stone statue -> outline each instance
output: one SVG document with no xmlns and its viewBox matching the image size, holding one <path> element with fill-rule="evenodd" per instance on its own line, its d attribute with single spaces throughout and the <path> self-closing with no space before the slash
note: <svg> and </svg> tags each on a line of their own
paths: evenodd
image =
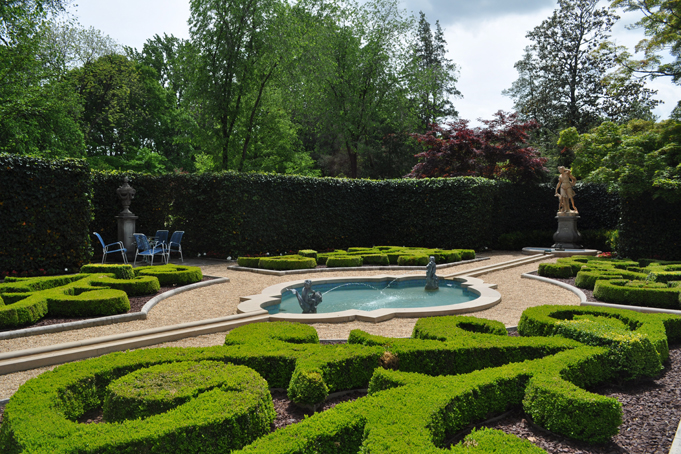
<svg viewBox="0 0 681 454">
<path fill-rule="evenodd" d="M 317 313 L 317 307 L 322 301 L 322 296 L 320 292 L 316 292 L 312 290 L 311 285 L 311 280 L 305 280 L 303 290 L 299 293 L 296 289 L 291 289 L 291 291 L 297 298 L 300 306 L 304 313 Z"/>
<path fill-rule="evenodd" d="M 425 290 L 439 290 L 438 278 L 436 275 L 436 265 L 434 256 L 430 256 L 430 260 L 426 268 L 426 281 Z"/>
<path fill-rule="evenodd" d="M 575 177 L 571 174 L 571 170 L 566 168 L 563 166 L 559 166 L 558 169 L 560 174 L 556 188 L 555 196 L 560 198 L 558 213 L 579 213 L 574 203 L 574 198 L 575 192 L 573 188 L 577 181 Z M 572 210 L 570 210 L 570 202 L 572 205 Z"/>
<path fill-rule="evenodd" d="M 133 216 L 133 213 L 129 209 L 131 201 L 134 197 L 136 190 L 130 186 L 128 177 L 126 175 L 123 180 L 123 185 L 116 189 L 119 198 L 120 198 L 123 207 L 123 211 L 118 215 L 129 216 Z"/>
</svg>

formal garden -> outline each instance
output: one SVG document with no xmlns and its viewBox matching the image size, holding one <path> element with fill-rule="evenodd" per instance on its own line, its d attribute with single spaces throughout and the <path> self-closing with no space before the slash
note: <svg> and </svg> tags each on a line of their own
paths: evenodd
<svg viewBox="0 0 681 454">
<path fill-rule="evenodd" d="M 569 257 L 538 264 L 538 276 L 568 281 L 614 307 L 537 305 L 524 311 L 512 335 L 501 322 L 466 315 L 420 318 L 409 338 L 384 337 L 353 329 L 346 342 L 322 343 L 314 327 L 290 322 L 254 323 L 231 330 L 219 346 L 132 350 L 65 364 L 24 383 L 4 406 L 0 436 L 1 452 L 255 452 L 272 453 L 441 452 L 444 447 L 460 453 L 546 452 L 525 438 L 477 424 L 515 410 L 554 436 L 592 447 L 611 446 L 627 412 L 620 400 L 599 394 L 602 385 L 634 390 L 666 373 L 681 340 L 681 315 L 627 311 L 629 306 L 680 311 L 681 253 L 674 242 L 675 220 L 657 211 L 673 212 L 674 204 L 660 199 L 620 197 L 593 183 L 580 186 L 580 224 L 586 244 L 622 257 Z M 249 269 L 298 270 L 425 266 L 431 256 L 439 265 L 453 266 L 482 256 L 488 249 L 518 249 L 524 245 L 542 246 L 555 228 L 552 188 L 472 178 L 368 181 L 254 174 L 150 175 L 126 173 L 137 192 L 130 209 L 139 214 L 138 226 L 148 231 L 161 227 L 186 231 L 185 258 L 211 257 Z M 91 232 L 98 231 L 106 238 L 116 238 L 117 189 L 124 174 L 91 172 L 80 160 L 50 161 L 5 155 L 0 156 L 0 227 L 8 236 L 0 251 L 0 324 L 6 330 L 26 328 L 46 317 L 98 317 L 129 311 L 129 298 L 155 294 L 160 287 L 189 285 L 204 279 L 200 267 L 178 264 L 134 267 L 123 264 L 102 265 Z M 310 415 L 298 422 L 278 429 L 272 396 L 283 391 L 288 403 Z M 357 389 L 364 394 L 323 411 L 328 400 Z M 86 423 L 97 413 L 98 423 Z"/>
</svg>

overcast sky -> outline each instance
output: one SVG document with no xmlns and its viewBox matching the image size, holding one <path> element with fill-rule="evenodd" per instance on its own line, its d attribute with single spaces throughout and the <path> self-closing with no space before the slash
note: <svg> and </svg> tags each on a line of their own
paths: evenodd
<svg viewBox="0 0 681 454">
<path fill-rule="evenodd" d="M 433 27 L 438 19 L 445 32 L 448 55 L 460 68 L 458 87 L 464 98 L 453 101 L 462 119 L 490 118 L 497 110 L 512 110 L 512 100 L 501 95 L 502 90 L 510 87 L 517 78 L 517 73 L 513 66 L 522 56 L 523 50 L 529 43 L 524 35 L 549 16 L 557 4 L 554 0 L 401 0 L 403 7 L 417 16 L 421 9 Z M 71 6 L 71 11 L 85 27 L 94 26 L 123 45 L 140 48 L 146 40 L 157 34 L 169 34 L 188 39 L 189 0 L 119 0 L 115 2 L 98 0 L 76 0 L 78 5 Z M 649 83 L 649 87 L 658 90 L 657 98 L 666 101 L 654 111 L 662 119 L 667 118 L 681 96 L 681 87 L 673 85 L 667 77 Z M 637 14 L 617 12 L 622 17 L 613 30 L 613 38 L 617 44 L 627 46 L 633 53 L 633 47 L 643 36 L 643 30 L 627 30 L 625 26 L 637 20 Z M 601 1 L 603 7 L 610 2 Z"/>
</svg>

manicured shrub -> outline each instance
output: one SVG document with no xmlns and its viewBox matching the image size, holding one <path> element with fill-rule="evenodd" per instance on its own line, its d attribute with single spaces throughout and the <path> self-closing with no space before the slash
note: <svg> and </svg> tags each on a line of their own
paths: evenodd
<svg viewBox="0 0 681 454">
<path fill-rule="evenodd" d="M 109 274 L 114 274 L 116 279 L 133 279 L 135 275 L 132 265 L 120 264 L 89 264 L 83 266 L 80 272 L 90 274 L 100 273 Z"/>
<path fill-rule="evenodd" d="M 387 255 L 383 254 L 368 254 L 361 256 L 363 260 L 363 265 L 381 265 L 386 266 L 390 264 L 389 260 Z"/>
<path fill-rule="evenodd" d="M 259 262 L 261 258 L 262 257 L 238 257 L 237 261 L 238 265 L 243 267 L 258 268 Z"/>
<path fill-rule="evenodd" d="M 298 251 L 298 255 L 305 257 L 310 257 L 315 259 L 316 261 L 318 254 L 318 252 L 314 250 L 310 249 L 306 249 L 308 250 L 300 250 Z"/>
<path fill-rule="evenodd" d="M 203 277 L 200 267 L 182 266 L 169 264 L 167 265 L 137 267 L 134 270 L 136 276 L 152 276 L 157 278 L 162 287 L 177 285 L 186 285 L 202 281 Z"/>
<path fill-rule="evenodd" d="M 67 159 L 51 160 L 15 154 L 0 153 L 0 229 L 2 240 L 0 244 L 0 277 L 3 272 L 10 273 L 42 274 L 38 270 L 76 270 L 89 261 L 92 254 L 90 242 L 91 200 L 92 186 L 89 166 L 84 159 Z M 109 215 L 115 224 L 112 214 L 121 210 L 119 205 L 118 211 L 109 211 Z"/>
<path fill-rule="evenodd" d="M 541 276 L 553 278 L 562 278 L 566 279 L 572 277 L 572 266 L 568 264 L 552 263 L 539 263 L 538 274 Z"/>
<path fill-rule="evenodd" d="M 358 267 L 363 265 L 363 260 L 361 255 L 357 256 L 339 255 L 329 256 L 326 261 L 326 267 Z"/>
<path fill-rule="evenodd" d="M 223 347 L 146 349 L 112 354 L 61 366 L 24 384 L 7 404 L 0 432 L 0 450 L 11 454 L 39 450 L 59 452 L 159 451 L 188 452 L 207 447 L 219 452 L 279 453 L 302 452 L 356 452 L 361 448 L 373 453 L 432 452 L 445 441 L 446 434 L 456 433 L 467 426 L 520 405 L 539 424 L 556 433 L 591 443 L 606 441 L 618 431 L 622 409 L 617 400 L 589 393 L 583 389 L 611 379 L 615 375 L 608 346 L 588 346 L 564 337 L 509 337 L 498 322 L 477 320 L 472 317 L 443 317 L 418 322 L 414 339 L 384 338 L 353 329 L 347 345 L 318 345 L 316 331 L 310 326 L 279 322 L 246 325 L 230 331 Z M 681 339 L 681 317 L 601 310 L 571 306 L 542 306 L 525 318 L 524 328 L 554 333 L 561 328 L 560 314 L 594 315 L 571 325 L 576 334 L 588 323 L 607 324 L 600 318 L 606 313 L 634 329 L 634 334 L 647 337 L 661 355 L 667 342 L 666 331 Z M 314 406 L 330 392 L 369 386 L 369 396 L 338 406 L 268 435 L 273 413 L 267 388 L 287 388 L 296 401 Z M 172 387 L 180 397 L 212 387 L 220 372 L 205 378 L 193 369 L 198 364 L 211 364 L 206 370 L 239 367 L 252 374 L 253 380 L 224 375 L 235 387 L 234 392 L 219 385 L 182 403 L 164 404 L 173 399 L 167 391 Z M 108 413 L 122 423 L 85 425 L 74 422 L 86 412 L 104 405 L 107 386 L 113 384 Z M 387 352 L 396 358 L 397 371 L 378 367 Z M 482 443 L 501 435 L 473 433 L 472 439 Z M 500 448 L 508 442 L 502 437 L 496 442 Z M 597 332 L 586 326 L 587 338 Z M 110 405 L 118 399 L 121 412 Z M 268 382 L 258 382 L 257 376 L 252 368 Z M 517 442 L 508 446 L 520 446 L 525 453 L 525 445 Z"/>
<path fill-rule="evenodd" d="M 118 279 L 105 276 L 98 276 L 88 280 L 92 286 L 105 287 L 124 291 L 129 296 L 138 296 L 154 294 L 158 292 L 160 288 L 159 280 L 154 276 L 139 276 L 132 279 Z"/>
<path fill-rule="evenodd" d="M 315 259 L 313 258 L 296 255 L 286 256 L 261 257 L 258 266 L 259 268 L 276 270 L 312 269 L 316 267 L 317 263 Z"/>
<path fill-rule="evenodd" d="M 594 289 L 594 296 L 600 300 L 610 303 L 635 306 L 652 307 L 666 309 L 681 309 L 679 302 L 679 288 L 670 288 L 666 287 L 662 288 L 642 284 L 642 286 L 634 285 L 628 285 L 629 281 L 621 279 L 614 279 L 612 280 L 597 280 Z"/>
<path fill-rule="evenodd" d="M 405 256 L 399 256 L 397 261 L 397 265 L 402 266 L 426 266 L 429 261 L 429 256 L 425 255 L 407 255 Z"/>
</svg>

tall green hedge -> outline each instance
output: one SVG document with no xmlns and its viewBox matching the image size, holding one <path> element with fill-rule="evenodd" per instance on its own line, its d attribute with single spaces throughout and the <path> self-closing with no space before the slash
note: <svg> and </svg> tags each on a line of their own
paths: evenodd
<svg viewBox="0 0 681 454">
<path fill-rule="evenodd" d="M 181 245 L 185 256 L 200 254 L 221 258 L 265 253 L 280 254 L 311 248 L 320 252 L 357 246 L 385 245 L 475 249 L 498 246 L 500 235 L 521 231 L 555 231 L 557 202 L 552 185 L 522 185 L 470 177 L 444 179 L 356 180 L 263 174 L 224 173 L 149 175 L 127 172 L 88 172 L 86 164 L 71 160 L 55 162 L 4 155 L 2 170 L 2 217 L 0 224 L 9 223 L 3 231 L 11 232 L 11 241 L 4 241 L 0 253 L 7 261 L 1 262 L 0 271 L 25 270 L 51 265 L 33 260 L 52 253 L 54 265 L 70 268 L 87 261 L 93 231 L 101 233 L 106 242 L 117 241 L 117 215 L 122 209 L 116 190 L 127 175 L 136 193 L 129 209 L 137 216 L 136 231 L 149 234 L 161 229 L 186 231 Z M 581 217 L 579 229 L 611 229 L 616 226 L 619 209 L 616 197 L 599 185 L 581 184 L 576 188 Z M 55 174 L 48 189 L 26 175 Z M 29 233 L 19 229 L 23 222 L 44 230 Z M 101 256 L 101 245 L 93 243 L 95 261 Z M 58 201 L 45 209 L 39 204 L 46 199 Z M 59 242 L 45 234 L 60 231 Z M 24 194 L 13 202 L 15 193 Z"/>
<path fill-rule="evenodd" d="M 621 203 L 621 216 L 619 225 L 618 254 L 635 259 L 644 258 L 651 258 L 665 260 L 681 260 L 681 238 L 679 238 L 679 226 L 681 222 L 681 203 L 669 203 L 660 198 L 654 199 L 648 194 L 640 196 L 624 198 Z"/>
<path fill-rule="evenodd" d="M 91 183 L 89 166 L 82 160 L 49 160 L 0 153 L 0 272 L 36 272 L 40 270 L 53 273 L 78 268 L 89 261 L 91 252 L 88 236 L 91 214 Z"/>
</svg>

